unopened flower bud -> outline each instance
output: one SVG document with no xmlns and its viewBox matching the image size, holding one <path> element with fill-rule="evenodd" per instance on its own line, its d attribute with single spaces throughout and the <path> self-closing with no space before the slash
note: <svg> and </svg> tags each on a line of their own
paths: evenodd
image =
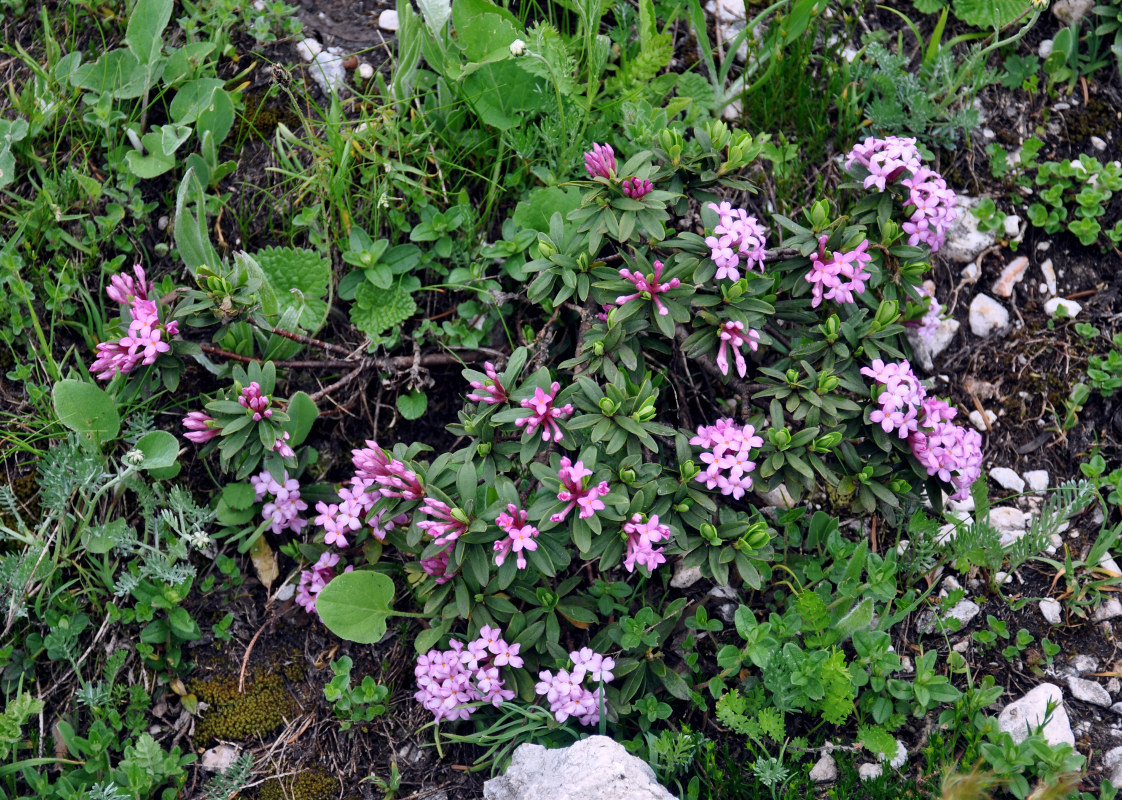
<svg viewBox="0 0 1122 800">
<path fill-rule="evenodd" d="M 525 52 L 526 44 L 522 39 L 516 39 L 510 44 L 509 48 L 512 55 L 516 57 L 520 56 Z"/>
<path fill-rule="evenodd" d="M 825 227 L 829 219 L 829 205 L 828 201 L 823 199 L 814 203 L 810 212 L 810 220 L 813 226 L 816 231 Z"/>
<path fill-rule="evenodd" d="M 539 239 L 537 244 L 540 255 L 544 258 L 548 258 L 556 253 L 556 249 L 551 242 L 543 234 Z"/>
<path fill-rule="evenodd" d="M 875 317 L 875 322 L 881 330 L 896 321 L 899 317 L 899 305 L 897 301 L 882 300 L 878 308 Z"/>
<path fill-rule="evenodd" d="M 700 468 L 691 460 L 686 460 L 680 467 L 680 473 L 683 481 L 687 481 L 691 480 L 700 472 Z"/>
<path fill-rule="evenodd" d="M 815 439 L 813 443 L 811 449 L 817 452 L 827 452 L 831 450 L 841 442 L 843 435 L 840 431 L 833 431 Z"/>
<path fill-rule="evenodd" d="M 477 453 L 482 457 L 486 457 L 491 453 L 492 447 L 491 443 L 487 442 L 484 442 L 477 445 Z"/>
<path fill-rule="evenodd" d="M 835 390 L 840 383 L 840 379 L 835 376 L 824 373 L 820 373 L 819 377 L 818 394 L 826 394 Z"/>
<path fill-rule="evenodd" d="M 690 511 L 692 507 L 692 504 L 688 498 L 679 503 L 674 506 L 674 510 L 680 513 L 686 513 Z"/>
<path fill-rule="evenodd" d="M 793 368 L 786 370 L 785 375 L 788 384 L 794 385 L 798 383 L 799 378 L 799 374 L 797 370 Z"/>
<path fill-rule="evenodd" d="M 450 510 L 450 514 L 453 519 L 463 524 L 470 524 L 470 519 L 464 511 L 460 508 L 457 507 Z"/>
<path fill-rule="evenodd" d="M 595 356 L 600 357 L 604 356 L 604 346 L 602 341 L 598 341 L 593 343 L 593 352 Z"/>
<path fill-rule="evenodd" d="M 791 444 L 792 436 L 787 427 L 781 429 L 768 431 L 768 437 L 771 442 L 777 449 L 782 450 L 786 449 Z"/>
<path fill-rule="evenodd" d="M 627 468 L 629 469 L 624 469 L 619 472 L 619 477 L 622 482 L 627 485 L 632 485 L 636 478 L 636 474 L 633 469 Z"/>
<path fill-rule="evenodd" d="M 598 405 L 603 414 L 607 416 L 612 416 L 618 411 L 620 404 L 607 397 L 603 397 L 599 401 Z"/>
<path fill-rule="evenodd" d="M 825 324 L 826 340 L 832 344 L 838 337 L 840 333 L 840 320 L 837 314 L 831 314 Z"/>
<path fill-rule="evenodd" d="M 140 465 L 145 459 L 145 455 L 141 450 L 134 448 L 125 453 L 123 460 L 127 465 L 134 466 Z"/>
<path fill-rule="evenodd" d="M 720 545 L 720 539 L 716 527 L 709 523 L 703 523 L 700 528 L 700 533 L 702 537 L 712 545 Z"/>
</svg>

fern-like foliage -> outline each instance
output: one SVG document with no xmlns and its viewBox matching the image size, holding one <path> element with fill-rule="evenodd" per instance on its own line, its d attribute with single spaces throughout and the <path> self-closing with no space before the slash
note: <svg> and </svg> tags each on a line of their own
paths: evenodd
<svg viewBox="0 0 1122 800">
<path fill-rule="evenodd" d="M 7 761 L 10 755 L 22 739 L 22 728 L 32 716 L 38 713 L 43 707 L 43 702 L 26 693 L 20 693 L 9 703 L 0 717 L 0 761 Z"/>
<path fill-rule="evenodd" d="M 229 767 L 213 776 L 203 787 L 203 799 L 208 800 L 227 800 L 234 795 L 239 792 L 251 782 L 254 759 L 250 753 L 244 752 L 236 758 Z"/>
<path fill-rule="evenodd" d="M 1008 572 L 1012 572 L 1028 560 L 1040 554 L 1049 544 L 1052 535 L 1059 533 L 1060 529 L 1067 520 L 1083 512 L 1095 500 L 1096 496 L 1093 486 L 1087 480 L 1072 480 L 1058 486 L 1056 490 L 1050 494 L 1039 514 L 1035 516 L 1024 536 L 1018 539 L 1010 545 L 1007 552 Z"/>
</svg>

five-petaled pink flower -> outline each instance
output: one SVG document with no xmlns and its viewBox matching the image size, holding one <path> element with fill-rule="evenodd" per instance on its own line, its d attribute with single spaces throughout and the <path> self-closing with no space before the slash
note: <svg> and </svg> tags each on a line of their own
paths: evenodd
<svg viewBox="0 0 1122 800">
<path fill-rule="evenodd" d="M 638 272 L 632 272 L 626 268 L 619 271 L 620 276 L 634 284 L 638 291 L 629 295 L 622 295 L 616 298 L 615 303 L 621 306 L 632 300 L 646 296 L 653 300 L 660 316 L 665 316 L 670 312 L 657 295 L 680 286 L 680 279 L 674 278 L 666 282 L 661 281 L 662 272 L 664 267 L 663 262 L 656 260 L 653 264 L 653 275 L 645 276 Z"/>
<path fill-rule="evenodd" d="M 605 509 L 605 505 L 599 498 L 605 496 L 609 493 L 608 481 L 602 481 L 598 484 L 586 486 L 585 479 L 592 476 L 592 471 L 585 468 L 581 460 L 573 464 L 568 457 L 562 457 L 558 476 L 563 487 L 556 497 L 567 504 L 563 510 L 551 516 L 551 521 L 558 522 L 564 521 L 573 508 L 580 507 L 579 518 L 585 519 L 594 515 L 596 511 Z"/>
<path fill-rule="evenodd" d="M 536 387 L 534 396 L 521 401 L 520 405 L 524 408 L 530 409 L 532 413 L 528 416 L 515 420 L 516 426 L 521 427 L 526 426 L 526 434 L 533 434 L 541 425 L 543 441 L 560 441 L 563 434 L 556 420 L 569 416 L 573 411 L 573 407 L 570 403 L 557 408 L 553 405 L 561 385 L 555 381 L 551 385 L 550 393 L 546 393 L 540 387 Z"/>
</svg>

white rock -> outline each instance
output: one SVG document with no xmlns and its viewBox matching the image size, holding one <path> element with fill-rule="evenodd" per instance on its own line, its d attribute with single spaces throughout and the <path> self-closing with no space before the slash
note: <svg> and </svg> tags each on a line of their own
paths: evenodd
<svg viewBox="0 0 1122 800">
<path fill-rule="evenodd" d="M 1000 531 L 1024 531 L 1026 527 L 1026 523 L 1025 514 L 1019 509 L 1011 507 L 998 507 L 990 510 L 988 517 L 988 522 Z"/>
<path fill-rule="evenodd" d="M 688 588 L 702 578 L 701 568 L 698 566 L 685 567 L 680 560 L 675 567 L 673 576 L 670 582 L 671 587 L 679 589 Z"/>
<path fill-rule="evenodd" d="M 275 599 L 278 602 L 284 602 L 290 599 L 294 596 L 296 589 L 296 583 L 289 581 L 280 587 L 276 592 Z"/>
<path fill-rule="evenodd" d="M 1015 743 L 1020 743 L 1028 736 L 1030 727 L 1034 730 L 1043 724 L 1043 736 L 1050 745 L 1066 744 L 1074 746 L 1075 741 L 1066 709 L 1062 690 L 1054 684 L 1045 683 L 1039 685 L 1018 700 L 1006 706 L 998 716 L 998 726 L 1001 731 L 1010 733 Z M 1049 704 L 1054 706 L 1049 719 L 1048 714 Z"/>
<path fill-rule="evenodd" d="M 1089 12 L 1094 5 L 1094 0 L 1056 0 L 1052 5 L 1052 11 L 1055 17 L 1066 25 L 1077 23 Z"/>
<path fill-rule="evenodd" d="M 896 753 L 888 762 L 889 767 L 893 769 L 898 769 L 904 765 L 908 759 L 907 749 L 901 741 L 896 740 Z M 878 754 L 877 759 L 883 763 L 886 759 L 883 755 Z"/>
<path fill-rule="evenodd" d="M 729 42 L 736 38 L 746 26 L 746 4 L 733 0 L 709 0 L 705 6 L 705 10 L 715 17 L 715 21 L 720 33 L 720 41 Z M 747 58 L 748 39 L 753 38 L 751 34 L 742 41 L 735 56 L 738 60 L 743 61 Z"/>
<path fill-rule="evenodd" d="M 374 69 L 372 65 L 366 62 L 363 62 L 358 65 L 357 72 L 359 78 L 365 81 L 371 79 L 374 74 Z"/>
<path fill-rule="evenodd" d="M 997 416 L 992 410 L 985 409 L 985 417 L 976 409 L 969 411 L 968 419 L 977 430 L 984 432 L 990 429 L 987 426 L 986 421 L 987 419 L 991 428 L 996 421 Z"/>
<path fill-rule="evenodd" d="M 1115 576 L 1122 575 L 1122 570 L 1120 570 L 1116 561 L 1108 554 L 1104 554 L 1097 565 L 1099 569 L 1108 571 L 1114 574 Z"/>
<path fill-rule="evenodd" d="M 379 16 L 378 21 L 378 26 L 384 30 L 393 32 L 398 31 L 400 27 L 398 12 L 392 9 L 382 10 Z"/>
<path fill-rule="evenodd" d="M 310 61 L 323 50 L 322 46 L 315 38 L 307 38 L 295 44 L 296 50 L 299 56 L 305 61 Z"/>
<path fill-rule="evenodd" d="M 309 69 L 310 75 L 324 93 L 329 95 L 333 93 L 338 94 L 342 91 L 345 84 L 346 70 L 343 64 L 344 52 L 341 48 L 333 47 L 324 49 L 318 41 L 312 38 L 306 38 L 295 45 L 297 52 L 303 60 L 311 62 Z"/>
<path fill-rule="evenodd" d="M 1045 311 L 1052 317 L 1058 317 L 1058 308 L 1063 307 L 1066 313 L 1066 318 L 1075 318 L 1082 311 L 1082 306 L 1078 302 L 1064 298 L 1054 297 L 1046 301 L 1044 305 Z"/>
<path fill-rule="evenodd" d="M 1061 624 L 1062 618 L 1061 614 L 1062 610 L 1061 604 L 1053 598 L 1046 598 L 1040 601 L 1040 610 L 1042 615 L 1050 625 L 1057 625 Z"/>
<path fill-rule="evenodd" d="M 1113 696 L 1117 695 L 1122 689 L 1122 682 L 1118 678 L 1112 677 L 1107 682 L 1105 686 L 1106 690 Z"/>
<path fill-rule="evenodd" d="M 964 599 L 955 605 L 947 614 L 944 619 L 954 619 L 959 621 L 964 627 L 980 613 L 980 607 L 972 601 Z"/>
<path fill-rule="evenodd" d="M 1023 473 L 1023 477 L 1026 485 L 1032 491 L 1042 491 L 1048 488 L 1049 482 L 1049 473 L 1045 470 L 1033 470 Z"/>
<path fill-rule="evenodd" d="M 722 111 L 722 119 L 728 122 L 736 122 L 742 119 L 743 113 L 743 108 L 740 100 L 732 100 Z"/>
<path fill-rule="evenodd" d="M 229 768 L 240 755 L 240 749 L 229 745 L 222 744 L 205 751 L 202 755 L 199 764 L 203 770 L 214 772 L 220 772 Z"/>
<path fill-rule="evenodd" d="M 834 781 L 838 775 L 838 771 L 835 759 L 828 753 L 824 753 L 814 766 L 810 771 L 809 776 L 811 780 L 817 783 L 822 783 Z"/>
<path fill-rule="evenodd" d="M 965 263 L 974 261 L 982 251 L 993 245 L 996 240 L 996 231 L 979 231 L 979 220 L 969 210 L 978 203 L 978 199 L 959 195 L 958 200 L 959 215 L 947 233 L 946 240 L 939 253 L 943 257 L 957 263 Z"/>
<path fill-rule="evenodd" d="M 564 748 L 550 749 L 534 744 L 522 744 L 515 750 L 509 767 L 503 776 L 486 781 L 484 785 L 484 800 L 675 800 L 674 796 L 658 783 L 652 770 L 646 763 L 628 753 L 623 746 L 605 736 L 591 736 Z"/>
<path fill-rule="evenodd" d="M 981 269 L 976 263 L 972 262 L 968 264 L 960 271 L 960 276 L 964 282 L 971 284 L 976 283 L 981 274 Z"/>
<path fill-rule="evenodd" d="M 1021 220 L 1019 216 L 1015 215 L 1008 215 L 1004 221 L 1004 229 L 1006 236 L 1012 238 L 1017 236 L 1020 230 L 1020 226 Z"/>
<path fill-rule="evenodd" d="M 878 763 L 863 763 L 858 766 L 858 773 L 861 780 L 866 781 L 880 777 L 883 773 L 883 766 Z"/>
<path fill-rule="evenodd" d="M 1106 689 L 1095 681 L 1074 677 L 1068 677 L 1068 686 L 1074 697 L 1079 700 L 1106 708 L 1110 707 L 1113 701 Z"/>
<path fill-rule="evenodd" d="M 975 336 L 985 337 L 1009 325 L 1009 312 L 997 301 L 985 294 L 977 294 L 970 303 L 968 318 L 971 330 Z"/>
<path fill-rule="evenodd" d="M 1092 146 L 1097 150 L 1101 151 L 1105 151 L 1107 147 L 1107 143 L 1101 138 L 1097 136 L 1091 136 L 1090 139 Z"/>
<path fill-rule="evenodd" d="M 1051 246 L 1051 241 L 1041 241 L 1037 243 L 1036 248 L 1039 251 L 1044 252 L 1048 250 Z"/>
<path fill-rule="evenodd" d="M 1096 672 L 1099 667 L 1099 663 L 1097 659 L 1091 656 L 1083 654 L 1077 654 L 1070 660 L 1070 667 L 1078 674 L 1082 674 Z"/>
<path fill-rule="evenodd" d="M 1115 598 L 1108 598 L 1102 602 L 1100 606 L 1095 611 L 1093 615 L 1093 622 L 1101 622 L 1122 616 L 1122 602 Z"/>
<path fill-rule="evenodd" d="M 1102 759 L 1104 767 L 1109 769 L 1122 764 L 1122 746 L 1118 746 L 1108 751 L 1103 755 Z"/>
<path fill-rule="evenodd" d="M 907 337 L 912 346 L 915 357 L 919 364 L 925 371 L 930 372 L 934 371 L 934 360 L 948 347 L 960 328 L 960 324 L 955 318 L 941 319 L 938 327 L 930 337 L 926 338 L 911 328 L 907 328 Z"/>
<path fill-rule="evenodd" d="M 1052 39 L 1043 39 L 1038 46 L 1038 54 L 1041 59 L 1047 59 L 1052 52 L 1053 51 L 1054 43 Z"/>
<path fill-rule="evenodd" d="M 783 509 L 788 509 L 796 505 L 797 499 L 792 496 L 785 485 L 781 483 L 775 489 L 768 491 L 756 490 L 756 495 L 762 500 L 765 505 L 777 507 Z"/>
<path fill-rule="evenodd" d="M 1008 263 L 1003 269 L 998 279 L 993 285 L 993 292 L 1000 297 L 1007 298 L 1011 297 L 1016 284 L 1020 282 L 1027 271 L 1029 264 L 1028 258 L 1024 256 L 1018 256 Z"/>
<path fill-rule="evenodd" d="M 166 230 L 170 222 L 170 218 L 166 215 L 162 215 L 159 219 L 157 224 L 158 230 Z"/>
<path fill-rule="evenodd" d="M 1021 493 L 1025 486 L 1025 481 L 1014 470 L 1003 467 L 999 467 L 991 470 L 989 474 L 1000 486 L 1008 490 Z"/>
<path fill-rule="evenodd" d="M 995 574 L 994 579 L 995 583 L 999 586 L 1007 584 L 1012 580 L 1012 576 L 1004 571 L 1000 571 Z M 1023 536 L 1024 532 L 1017 532 L 1008 535 L 1013 537 L 1010 542 L 1006 542 L 1004 534 L 1001 543 L 1003 547 Z"/>
</svg>

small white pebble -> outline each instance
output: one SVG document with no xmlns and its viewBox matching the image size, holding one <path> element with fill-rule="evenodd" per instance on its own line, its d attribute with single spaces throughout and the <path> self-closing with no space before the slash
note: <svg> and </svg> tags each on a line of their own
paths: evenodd
<svg viewBox="0 0 1122 800">
<path fill-rule="evenodd" d="M 363 62 L 358 65 L 357 72 L 360 79 L 364 80 L 368 80 L 372 78 L 374 74 L 374 68 L 369 63 Z"/>
</svg>

